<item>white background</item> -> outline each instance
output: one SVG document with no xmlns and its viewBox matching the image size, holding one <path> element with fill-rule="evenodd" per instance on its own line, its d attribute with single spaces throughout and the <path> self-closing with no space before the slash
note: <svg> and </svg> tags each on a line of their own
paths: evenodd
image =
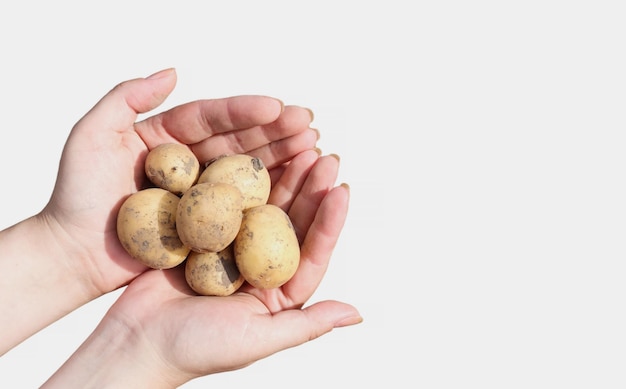
<svg viewBox="0 0 626 389">
<path fill-rule="evenodd" d="M 244 94 L 265 94 L 314 109 L 322 152 L 341 155 L 341 181 L 351 184 L 351 212 L 326 277 L 312 301 L 333 298 L 354 304 L 365 318 L 361 325 L 336 330 L 305 345 L 276 354 L 239 371 L 204 377 L 186 384 L 185 388 L 231 387 L 294 388 L 342 387 L 461 388 L 622 388 L 626 386 L 626 249 L 626 117 L 626 15 L 618 1 L 387 1 L 278 1 L 211 1 L 7 2 L 0 6 L 0 71 L 2 200 L 0 226 L 5 228 L 39 211 L 46 204 L 54 183 L 61 150 L 72 125 L 116 83 L 174 66 L 178 72 L 178 86 L 157 112 L 190 100 Z M 0 358 L 0 386 L 34 388 L 44 382 L 91 332 L 119 291 L 92 302 L 40 332 Z"/>
</svg>

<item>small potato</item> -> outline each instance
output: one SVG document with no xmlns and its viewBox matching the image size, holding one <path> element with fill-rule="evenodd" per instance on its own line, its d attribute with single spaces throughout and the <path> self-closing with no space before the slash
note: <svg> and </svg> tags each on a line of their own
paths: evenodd
<svg viewBox="0 0 626 389">
<path fill-rule="evenodd" d="M 193 186 L 183 194 L 178 205 L 176 229 L 182 242 L 193 251 L 200 252 L 217 252 L 222 250 L 232 243 L 240 228 L 243 215 L 242 210 L 243 196 L 235 186 L 224 183 L 201 183 Z"/>
<path fill-rule="evenodd" d="M 165 269 L 174 267 L 183 262 L 190 251 L 179 239 L 176 228 L 176 214 L 179 201 L 179 197 L 164 189 L 158 188 L 149 188 L 134 193 L 124 201 L 118 213 L 117 220 L 117 231 L 118 237 L 124 248 L 129 254 L 147 266 L 156 269 Z"/>
<path fill-rule="evenodd" d="M 235 259 L 238 269 L 248 283 L 257 288 L 264 289 L 275 288 L 283 285 L 294 275 L 299 265 L 300 257 L 300 246 L 294 228 L 288 215 L 279 207 L 272 204 L 265 204 L 245 210 L 243 216 L 240 230 L 233 243 Z"/>
<path fill-rule="evenodd" d="M 243 203 L 244 209 L 259 205 L 265 204 L 269 198 L 271 187 L 271 180 L 268 170 L 260 159 L 246 154 L 232 154 L 222 156 L 208 164 L 198 179 L 198 183 L 211 182 L 223 182 L 236 186 L 241 192 L 244 198 Z"/>
<path fill-rule="evenodd" d="M 151 150 L 148 154 L 145 161 L 145 172 L 148 178 L 154 185 L 167 190 L 179 196 L 196 183 L 200 173 L 200 165 L 198 160 L 191 150 L 185 145 L 176 143 L 166 143 L 158 146 Z"/>
<path fill-rule="evenodd" d="M 236 265 L 231 244 L 223 250 L 218 252 L 197 253 L 192 251 L 188 256 L 185 265 L 185 275 L 188 285 L 197 293 L 201 295 L 214 296 L 227 296 L 232 294 L 243 284 L 244 280 Z"/>
</svg>

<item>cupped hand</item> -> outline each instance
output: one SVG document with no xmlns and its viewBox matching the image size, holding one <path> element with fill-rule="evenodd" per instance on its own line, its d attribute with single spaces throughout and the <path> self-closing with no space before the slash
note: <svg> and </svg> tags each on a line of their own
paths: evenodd
<svg viewBox="0 0 626 389">
<path fill-rule="evenodd" d="M 300 153 L 287 164 L 273 171 L 273 187 L 269 202 L 278 205 L 288 213 L 296 230 L 301 246 L 301 258 L 299 267 L 293 278 L 281 287 L 267 290 L 256 289 L 246 283 L 235 293 L 226 297 L 198 296 L 188 286 L 184 277 L 184 263 L 173 269 L 147 271 L 131 282 L 105 316 L 99 328 L 113 327 L 120 333 L 132 334 L 132 348 L 142 361 L 158 361 L 153 367 L 154 374 L 174 387 L 199 376 L 241 368 L 279 351 L 310 341 L 338 327 L 359 323 L 361 318 L 357 310 L 350 305 L 336 301 L 324 301 L 302 308 L 315 291 L 324 275 L 348 213 L 349 190 L 346 185 L 334 186 L 340 161 L 334 156 L 319 156 L 316 151 L 308 150 Z"/>
<path fill-rule="evenodd" d="M 261 158 L 269 169 L 280 166 L 302 151 L 313 148 L 317 139 L 317 132 L 308 127 L 313 117 L 308 109 L 295 106 L 285 106 L 277 99 L 265 96 L 237 96 L 219 99 L 192 101 L 139 121 L 137 117 L 158 107 L 174 89 L 177 75 L 173 69 L 167 69 L 149 77 L 130 80 L 120 83 L 101 99 L 72 129 L 62 154 L 57 180 L 50 201 L 39 216 L 54 233 L 70 260 L 80 267 L 86 284 L 96 296 L 124 285 L 148 269 L 129 256 L 118 241 L 115 225 L 117 213 L 121 204 L 127 196 L 145 186 L 144 160 L 149 150 L 162 143 L 175 142 L 189 145 L 202 163 L 223 154 L 234 153 L 247 153 Z"/>
</svg>

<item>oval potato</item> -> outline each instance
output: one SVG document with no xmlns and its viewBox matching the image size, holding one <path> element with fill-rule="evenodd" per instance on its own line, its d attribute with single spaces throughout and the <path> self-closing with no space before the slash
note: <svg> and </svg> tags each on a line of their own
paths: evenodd
<svg viewBox="0 0 626 389">
<path fill-rule="evenodd" d="M 122 245 L 129 254 L 147 266 L 156 269 L 165 269 L 174 267 L 183 262 L 191 249 L 184 245 L 178 236 L 176 226 L 176 214 L 179 201 L 179 197 L 162 188 L 147 188 L 131 194 L 121 205 L 117 218 L 117 234 Z"/>
<path fill-rule="evenodd" d="M 188 256 L 185 265 L 185 275 L 188 285 L 197 293 L 201 295 L 214 296 L 227 296 L 232 294 L 243 284 L 244 280 L 237 267 L 235 262 L 232 245 L 228 245 L 223 251 L 202 253 L 192 251 Z"/>
<path fill-rule="evenodd" d="M 278 206 L 271 204 L 266 204 L 250 208 L 244 211 L 240 230 L 233 243 L 235 259 L 238 269 L 247 282 L 253 286 L 262 289 L 278 288 L 288 281 L 295 273 L 299 265 L 300 257 L 300 246 L 294 228 L 288 215 Z"/>
<path fill-rule="evenodd" d="M 149 180 L 156 186 L 169 191 L 179 196 L 196 183 L 200 173 L 200 164 L 195 155 L 186 145 L 175 143 L 164 143 L 152 149 L 146 157 L 144 169 Z"/>
<path fill-rule="evenodd" d="M 198 252 L 217 252 L 222 250 L 232 243 L 240 228 L 242 219 L 242 207 L 243 197 L 240 191 L 233 185 L 222 183 L 200 183 L 194 185 L 182 195 L 178 204 L 176 228 L 181 241 L 192 250 Z"/>
<path fill-rule="evenodd" d="M 223 182 L 236 186 L 241 192 L 243 196 L 243 208 L 246 209 L 255 206 L 265 204 L 269 198 L 271 187 L 271 180 L 269 172 L 263 163 L 260 158 L 255 157 L 245 154 L 222 155 L 212 162 L 208 164 L 198 178 L 198 183 L 211 182 Z"/>
</svg>

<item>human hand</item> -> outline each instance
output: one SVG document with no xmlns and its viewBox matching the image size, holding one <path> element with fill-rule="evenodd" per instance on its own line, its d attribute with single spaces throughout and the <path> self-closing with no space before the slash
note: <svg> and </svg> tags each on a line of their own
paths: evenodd
<svg viewBox="0 0 626 389">
<path fill-rule="evenodd" d="M 119 242 L 116 229 L 117 214 L 122 203 L 130 194 L 146 186 L 144 163 L 147 152 L 161 143 L 177 142 L 189 145 L 200 161 L 205 162 L 222 154 L 245 153 L 261 158 L 270 172 L 298 154 L 315 146 L 318 132 L 308 127 L 313 117 L 309 109 L 293 106 L 284 106 L 279 100 L 265 96 L 243 96 L 190 102 L 139 121 L 137 117 L 158 107 L 172 91 L 176 83 L 176 72 L 170 68 L 144 79 L 134 79 L 119 84 L 103 97 L 72 129 L 62 153 L 57 179 L 50 200 L 41 212 L 0 232 L 0 268 L 3 278 L 0 288 L 4 303 L 0 305 L 0 324 L 4 334 L 0 339 L 0 355 L 41 329 L 82 305 L 129 282 L 148 268 L 130 256 Z"/>
<path fill-rule="evenodd" d="M 312 117 L 310 110 L 293 106 L 284 107 L 280 101 L 266 96 L 243 96 L 191 102 L 136 122 L 139 114 L 146 113 L 160 105 L 175 87 L 176 75 L 173 69 L 168 69 L 145 79 L 136 79 L 119 84 L 106 95 L 73 128 L 64 149 L 57 180 L 50 202 L 39 216 L 54 231 L 54 235 L 69 258 L 76 258 L 75 264 L 93 298 L 124 285 L 147 268 L 129 256 L 120 244 L 116 234 L 116 216 L 122 202 L 130 194 L 146 186 L 144 160 L 149 150 L 162 143 L 173 142 L 187 144 L 202 163 L 222 154 L 231 153 L 246 153 L 259 157 L 270 170 L 304 150 L 313 148 L 317 139 L 317 132 L 309 128 Z"/>
<path fill-rule="evenodd" d="M 362 321 L 358 311 L 350 305 L 336 301 L 322 301 L 301 309 L 321 282 L 347 216 L 349 197 L 348 186 L 334 186 L 339 166 L 339 159 L 332 156 L 319 157 L 316 151 L 310 150 L 299 154 L 288 164 L 273 170 L 273 188 L 268 202 L 278 205 L 289 214 L 301 245 L 301 260 L 296 275 L 280 288 L 259 290 L 246 283 L 235 293 L 227 297 L 199 296 L 190 289 L 184 278 L 184 264 L 172 269 L 147 271 L 132 281 L 107 313 L 95 331 L 69 360 L 43 387 L 56 387 L 71 377 L 81 387 L 123 384 L 127 387 L 173 388 L 197 377 L 241 368 L 279 351 L 310 341 L 338 327 L 356 324 Z"/>
</svg>

